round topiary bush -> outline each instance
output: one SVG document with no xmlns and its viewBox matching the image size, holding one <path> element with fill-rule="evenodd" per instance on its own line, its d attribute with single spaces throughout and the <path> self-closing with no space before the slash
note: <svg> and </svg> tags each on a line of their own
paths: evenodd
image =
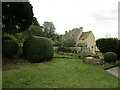
<svg viewBox="0 0 120 90">
<path fill-rule="evenodd" d="M 18 50 L 18 46 L 17 42 L 14 41 L 10 39 L 5 39 L 7 40 L 3 40 L 2 43 L 2 52 L 3 56 L 8 57 L 6 58 L 11 58 L 16 55 L 16 54 Z"/>
<path fill-rule="evenodd" d="M 34 36 L 32 37 L 31 37 L 24 42 L 23 47 L 23 53 L 26 59 L 27 59 L 31 62 L 35 63 L 40 62 L 51 60 L 53 56 L 54 52 L 53 46 L 51 41 L 49 39 L 42 37 Z"/>
<path fill-rule="evenodd" d="M 117 56 L 116 53 L 112 52 L 106 52 L 104 55 L 104 59 L 106 63 L 116 62 L 115 61 L 117 60 Z"/>
</svg>

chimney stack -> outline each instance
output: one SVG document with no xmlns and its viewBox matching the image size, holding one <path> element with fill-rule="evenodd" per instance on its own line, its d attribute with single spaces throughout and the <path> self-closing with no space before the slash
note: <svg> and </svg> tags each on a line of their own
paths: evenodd
<svg viewBox="0 0 120 90">
<path fill-rule="evenodd" d="M 65 31 L 65 34 L 69 33 L 67 32 L 69 31 Z"/>
<path fill-rule="evenodd" d="M 80 27 L 80 31 L 82 29 L 83 31 L 83 27 Z"/>
<path fill-rule="evenodd" d="M 80 30 L 83 31 L 83 27 L 80 27 Z"/>
</svg>

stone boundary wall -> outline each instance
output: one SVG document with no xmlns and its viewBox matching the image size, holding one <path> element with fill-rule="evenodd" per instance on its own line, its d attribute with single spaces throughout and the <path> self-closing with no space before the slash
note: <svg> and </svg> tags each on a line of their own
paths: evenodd
<svg viewBox="0 0 120 90">
<path fill-rule="evenodd" d="M 83 63 L 95 65 L 104 65 L 104 61 L 100 59 L 92 58 L 94 59 L 89 59 L 85 58 L 84 60 L 83 58 Z"/>
</svg>

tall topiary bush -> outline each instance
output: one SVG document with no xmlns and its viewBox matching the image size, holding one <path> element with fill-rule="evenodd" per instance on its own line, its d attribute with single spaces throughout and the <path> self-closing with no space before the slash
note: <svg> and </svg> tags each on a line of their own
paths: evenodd
<svg viewBox="0 0 120 90">
<path fill-rule="evenodd" d="M 106 52 L 104 55 L 104 59 L 106 63 L 116 62 L 115 61 L 117 60 L 117 56 L 116 53 L 112 52 Z"/>
<path fill-rule="evenodd" d="M 118 40 L 117 51 L 118 60 L 120 60 L 120 40 Z"/>
<path fill-rule="evenodd" d="M 116 53 L 117 51 L 118 39 L 116 38 L 101 38 L 97 40 L 96 39 L 96 44 L 99 50 L 103 53 L 109 52 L 113 52 Z"/>
<path fill-rule="evenodd" d="M 47 61 L 52 59 L 54 52 L 53 48 L 52 43 L 49 39 L 42 37 L 32 36 L 34 37 L 31 37 L 24 42 L 23 47 L 23 51 L 25 58 L 29 60 L 29 61 L 34 63 L 38 62 L 42 62 L 47 60 Z"/>
<path fill-rule="evenodd" d="M 2 42 L 2 52 L 3 56 L 8 57 L 6 58 L 11 58 L 15 56 L 18 50 L 18 45 L 16 41 L 15 43 L 15 41 L 10 39 L 6 39 L 5 41 L 5 38 Z"/>
</svg>

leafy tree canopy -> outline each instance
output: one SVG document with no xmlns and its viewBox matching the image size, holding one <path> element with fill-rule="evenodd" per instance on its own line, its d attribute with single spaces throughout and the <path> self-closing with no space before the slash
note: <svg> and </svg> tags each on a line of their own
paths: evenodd
<svg viewBox="0 0 120 90">
<path fill-rule="evenodd" d="M 54 38 L 55 30 L 56 29 L 53 23 L 54 22 L 46 22 L 48 21 L 44 22 L 43 27 L 44 36 L 50 38 L 54 39 L 52 38 Z"/>
<path fill-rule="evenodd" d="M 76 44 L 75 40 L 73 38 L 69 38 L 67 39 L 62 42 L 63 46 L 70 47 L 74 47 Z"/>
<path fill-rule="evenodd" d="M 2 5 L 2 24 L 3 22 L 2 29 L 4 34 L 4 32 L 12 34 L 14 33 L 18 33 L 24 31 L 29 28 L 30 25 L 32 24 L 33 14 L 31 3 L 30 5 L 29 2 L 3 2 Z"/>
<path fill-rule="evenodd" d="M 43 37 L 44 35 L 44 34 L 41 27 L 40 26 L 32 25 L 31 25 L 29 29 L 25 31 L 30 35 L 28 36 L 38 36 Z"/>
<path fill-rule="evenodd" d="M 80 30 L 80 28 L 73 28 L 72 31 Z"/>
<path fill-rule="evenodd" d="M 38 22 L 36 17 L 33 17 L 32 25 L 40 26 L 40 24 Z"/>
</svg>

